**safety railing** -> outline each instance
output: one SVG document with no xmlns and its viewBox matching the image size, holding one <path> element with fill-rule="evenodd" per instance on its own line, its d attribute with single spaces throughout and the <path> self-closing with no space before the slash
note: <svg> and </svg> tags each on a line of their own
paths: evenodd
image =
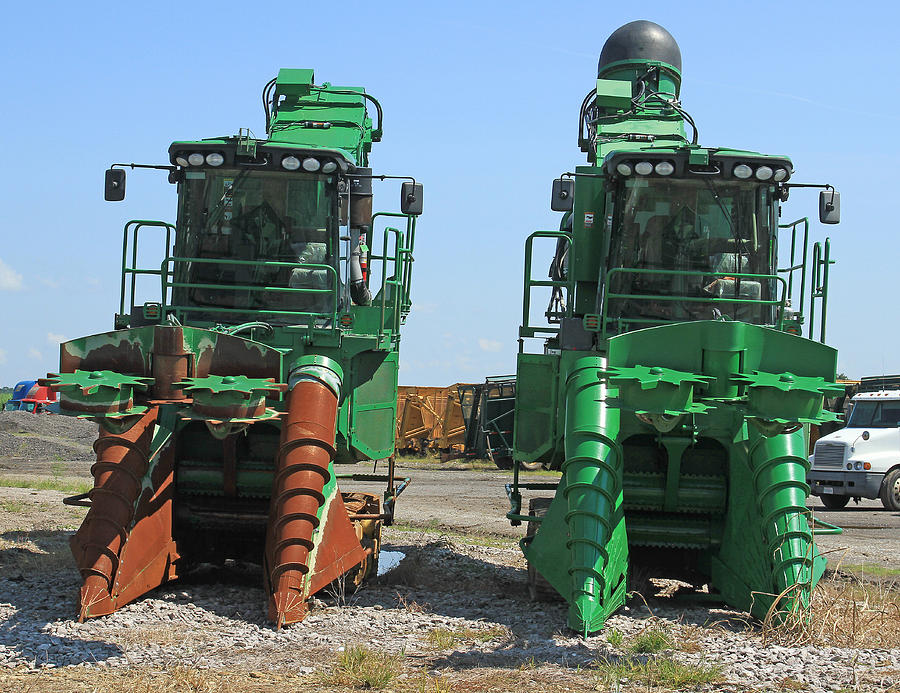
<svg viewBox="0 0 900 693">
<path fill-rule="evenodd" d="M 571 236 L 563 231 L 549 231 L 541 230 L 533 233 L 526 238 L 525 251 L 525 261 L 523 295 L 523 312 L 522 321 L 519 333 L 520 338 L 530 338 L 545 335 L 556 335 L 560 330 L 555 327 L 530 325 L 531 295 L 534 288 L 543 287 L 565 289 L 564 305 L 566 306 L 565 313 L 558 317 L 569 317 L 572 313 L 572 299 L 574 295 L 574 273 L 569 270 L 566 280 L 536 280 L 532 278 L 532 261 L 534 240 L 538 238 L 564 238 L 571 248 Z"/>
<path fill-rule="evenodd" d="M 407 219 L 405 234 L 396 228 L 388 226 L 383 229 L 382 244 L 382 254 L 369 252 L 369 268 L 373 270 L 372 261 L 381 261 L 379 340 L 387 330 L 394 335 L 399 334 L 400 327 L 411 309 L 411 279 L 414 259 L 413 255 L 415 239 L 416 217 L 400 213 L 378 212 L 372 216 L 372 229 L 378 217 Z"/>
<path fill-rule="evenodd" d="M 824 343 L 826 322 L 829 266 L 834 263 L 830 256 L 830 239 L 826 238 L 824 243 L 817 242 L 813 244 L 812 255 L 809 262 L 809 218 L 803 218 L 790 223 L 779 225 L 779 229 L 791 229 L 790 261 L 788 267 L 778 269 L 779 273 L 788 275 L 787 298 L 793 298 L 796 284 L 799 289 L 799 300 L 795 311 L 800 317 L 808 315 L 809 319 L 808 330 L 808 339 L 814 339 L 817 303 L 820 320 L 819 341 Z M 798 247 L 798 228 L 802 226 L 802 254 Z M 808 275 L 810 282 L 808 303 L 806 289 Z M 794 273 L 800 272 L 799 282 L 794 282 Z"/>
<path fill-rule="evenodd" d="M 781 288 L 781 297 L 772 299 L 757 299 L 738 296 L 727 297 L 719 296 L 692 296 L 681 294 L 621 293 L 605 290 L 601 307 L 601 337 L 605 339 L 610 336 L 609 325 L 617 325 L 616 334 L 626 331 L 626 325 L 640 325 L 645 326 L 674 323 L 674 318 L 665 319 L 625 316 L 610 318 L 608 314 L 610 301 L 621 300 L 734 305 L 739 304 L 753 306 L 777 306 L 775 328 L 780 329 L 783 318 L 787 292 L 787 283 L 784 278 L 775 275 L 726 272 L 713 272 L 698 270 L 665 270 L 641 268 L 613 268 L 606 273 L 606 287 L 612 287 L 613 277 L 618 274 L 624 275 L 628 274 L 648 276 L 673 277 L 697 277 L 735 280 L 736 284 L 743 280 L 776 282 Z"/>
<path fill-rule="evenodd" d="M 809 225 L 809 218 L 803 218 L 787 224 L 780 224 L 778 229 L 791 229 L 790 261 L 788 267 L 778 269 L 777 273 L 788 275 L 788 298 L 794 298 L 794 273 L 800 271 L 799 289 L 800 293 L 797 310 L 800 314 L 804 314 L 805 292 L 807 269 L 806 259 L 808 255 Z M 803 228 L 802 252 L 798 258 L 797 237 L 797 230 L 801 224 Z"/>
<path fill-rule="evenodd" d="M 228 315 L 248 315 L 294 318 L 298 323 L 318 318 L 323 319 L 327 326 L 335 328 L 338 309 L 339 285 L 337 272 L 333 266 L 325 264 L 267 261 L 260 261 L 168 256 L 162 261 L 160 274 L 161 278 L 162 315 L 170 313 L 180 320 L 187 314 L 206 313 Z M 196 265 L 215 265 L 225 267 L 256 269 L 262 272 L 270 269 L 285 275 L 296 269 L 307 271 L 323 272 L 328 281 L 326 287 L 296 287 L 272 285 L 222 283 L 177 280 L 180 267 L 186 269 Z M 238 299 L 238 292 L 245 292 L 247 299 L 257 294 L 263 299 L 266 294 L 281 294 L 296 297 L 316 298 L 327 295 L 330 299 L 328 308 L 324 310 L 289 310 L 266 307 L 266 301 L 262 299 L 255 304 L 223 306 L 201 304 L 195 301 L 183 304 L 168 303 L 170 295 L 174 298 L 176 289 L 183 289 L 187 295 L 193 291 L 221 291 L 232 300 Z"/>
<path fill-rule="evenodd" d="M 164 228 L 166 233 L 165 245 L 165 253 L 167 257 L 172 251 L 172 245 L 175 228 L 172 224 L 163 221 L 145 220 L 130 220 L 125 225 L 123 235 L 120 299 L 119 315 L 125 315 L 126 295 L 131 296 L 128 304 L 129 312 L 135 304 L 136 292 L 136 280 L 138 276 L 147 275 L 154 276 L 161 275 L 162 269 L 139 268 L 137 264 L 138 260 L 138 235 L 141 229 L 150 227 Z M 132 235 L 131 250 L 131 265 L 128 264 L 129 231 Z M 126 288 L 130 282 L 130 293 Z"/>
<path fill-rule="evenodd" d="M 167 222 L 146 220 L 132 220 L 125 225 L 123 236 L 120 302 L 120 314 L 126 315 L 126 300 L 129 312 L 136 303 L 136 277 L 148 275 L 160 278 L 161 315 L 172 314 L 181 321 L 187 315 L 248 315 L 282 319 L 295 324 L 315 324 L 320 327 L 339 329 L 338 313 L 344 309 L 340 303 L 342 287 L 338 271 L 332 265 L 276 261 L 174 256 L 174 241 L 175 227 Z M 405 233 L 393 227 L 383 228 L 381 253 L 369 251 L 367 258 L 370 272 L 378 271 L 376 263 L 381 263 L 379 340 L 387 331 L 395 335 L 411 309 L 411 282 L 417 217 L 399 213 L 379 212 L 372 216 L 373 227 L 378 217 L 406 219 Z M 327 279 L 326 286 L 314 287 L 294 287 L 263 282 L 243 283 L 223 283 L 219 281 L 188 280 L 187 266 L 212 265 L 245 270 L 244 274 L 274 274 L 289 275 L 292 270 L 321 271 Z M 165 257 L 158 267 L 138 267 L 139 233 L 147 227 L 165 228 Z M 246 301 L 248 305 L 204 305 L 180 298 L 196 290 L 227 293 L 236 298 L 239 293 L 261 298 L 256 301 Z M 320 298 L 329 294 L 327 307 L 300 310 L 273 306 L 264 299 L 267 294 L 280 294 L 295 297 Z M 287 297 L 284 301 L 289 306 L 293 301 Z"/>
<path fill-rule="evenodd" d="M 819 340 L 824 344 L 827 313 L 827 306 L 829 271 L 829 266 L 835 262 L 830 258 L 830 239 L 826 238 L 823 244 L 816 242 L 813 246 L 810 295 L 809 329 L 808 338 L 813 340 L 815 319 L 816 299 L 819 299 L 821 322 Z"/>
</svg>

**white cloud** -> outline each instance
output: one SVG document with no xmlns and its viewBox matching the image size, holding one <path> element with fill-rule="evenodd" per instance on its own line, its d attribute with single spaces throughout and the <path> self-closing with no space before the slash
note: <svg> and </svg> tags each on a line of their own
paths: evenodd
<svg viewBox="0 0 900 693">
<path fill-rule="evenodd" d="M 0 290 L 17 291 L 23 289 L 23 276 L 15 271 L 0 259 Z"/>
<path fill-rule="evenodd" d="M 46 336 L 48 343 L 52 345 L 57 345 L 67 340 L 65 336 L 56 333 L 48 332 Z"/>
<path fill-rule="evenodd" d="M 40 351 L 33 347 L 30 347 L 27 352 L 27 356 L 31 359 L 36 360 L 41 360 L 43 357 Z"/>
<path fill-rule="evenodd" d="M 489 352 L 499 352 L 503 346 L 501 342 L 493 340 L 483 339 L 485 338 L 479 338 L 478 343 L 482 351 Z"/>
<path fill-rule="evenodd" d="M 7 362 L 7 358 L 6 351 L 2 349 L 0 349 L 0 364 L 4 364 Z"/>
</svg>

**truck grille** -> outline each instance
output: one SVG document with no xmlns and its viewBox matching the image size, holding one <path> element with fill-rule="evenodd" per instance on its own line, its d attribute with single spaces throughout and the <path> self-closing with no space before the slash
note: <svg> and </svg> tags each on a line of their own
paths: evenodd
<svg viewBox="0 0 900 693">
<path fill-rule="evenodd" d="M 846 445 L 841 443 L 817 443 L 815 447 L 814 456 L 814 464 L 815 468 L 837 469 L 842 469 L 846 450 Z"/>
</svg>

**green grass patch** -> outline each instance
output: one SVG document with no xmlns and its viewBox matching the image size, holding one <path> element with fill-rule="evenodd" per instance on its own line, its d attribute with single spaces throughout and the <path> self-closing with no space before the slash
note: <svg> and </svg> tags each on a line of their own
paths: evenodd
<svg viewBox="0 0 900 693">
<path fill-rule="evenodd" d="M 876 564 L 841 564 L 839 570 L 841 572 L 862 575 L 867 575 L 879 577 L 891 577 L 900 576 L 900 568 L 892 568 Z"/>
<path fill-rule="evenodd" d="M 684 664 L 668 658 L 661 658 L 642 661 L 634 659 L 612 660 L 602 659 L 595 662 L 593 666 L 598 689 L 618 690 L 618 686 L 622 679 L 651 688 L 662 687 L 678 690 L 684 690 L 688 687 L 694 687 L 718 681 L 722 675 L 721 666 L 698 664 Z"/>
<path fill-rule="evenodd" d="M 617 648 L 621 646 L 623 642 L 623 636 L 622 632 L 614 628 L 607 631 L 606 636 L 608 643 L 612 646 Z"/>
<path fill-rule="evenodd" d="M 635 654 L 654 654 L 674 647 L 674 640 L 670 633 L 658 627 L 652 627 L 645 630 L 634 637 L 628 645 L 628 651 Z"/>
<path fill-rule="evenodd" d="M 76 494 L 89 492 L 93 487 L 93 483 L 89 481 L 67 481 L 57 478 L 42 478 L 38 479 L 24 478 L 12 478 L 0 476 L 0 487 L 19 488 L 25 488 L 37 490 L 53 490 L 68 493 Z"/>
<path fill-rule="evenodd" d="M 432 647 L 442 650 L 453 648 L 464 642 L 481 643 L 496 639 L 509 637 L 509 630 L 500 626 L 495 626 L 490 628 L 480 629 L 465 627 L 458 627 L 453 629 L 440 627 L 431 630 L 427 636 L 427 641 Z"/>
<path fill-rule="evenodd" d="M 403 659 L 402 655 L 376 651 L 365 646 L 347 646 L 338 656 L 332 671 L 324 675 L 322 683 L 325 687 L 346 686 L 358 688 L 379 690 L 388 686 L 401 672 Z"/>
<path fill-rule="evenodd" d="M 25 511 L 27 507 L 27 504 L 21 501 L 9 500 L 4 501 L 0 501 L 0 510 L 9 513 L 19 513 Z"/>
<path fill-rule="evenodd" d="M 2 410 L 6 403 L 6 402 L 10 400 L 12 396 L 12 393 L 0 393 L 0 410 Z"/>
<path fill-rule="evenodd" d="M 58 461 L 51 463 L 50 467 L 51 475 L 54 477 L 60 477 L 64 474 L 66 467 L 63 463 Z"/>
</svg>

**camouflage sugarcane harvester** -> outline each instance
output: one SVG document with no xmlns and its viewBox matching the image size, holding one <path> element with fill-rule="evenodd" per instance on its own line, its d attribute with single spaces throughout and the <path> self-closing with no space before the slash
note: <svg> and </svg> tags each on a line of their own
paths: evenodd
<svg viewBox="0 0 900 693">
<path fill-rule="evenodd" d="M 68 341 L 61 346 L 60 372 L 47 377 L 61 396 L 61 411 L 99 422 L 93 491 L 67 500 L 91 508 L 71 544 L 82 579 L 80 619 L 109 613 L 200 563 L 233 559 L 262 563 L 270 617 L 279 627 L 305 618 L 307 598 L 336 580 L 359 581 L 376 571 L 382 524 L 392 521 L 395 500 L 408 480 L 394 477 L 393 458 L 400 328 L 410 308 L 410 288 L 416 220 L 422 209 L 422 186 L 407 176 L 401 186 L 401 213 L 373 213 L 372 180 L 397 177 L 373 175 L 367 164 L 372 143 L 382 139 L 381 105 L 360 87 L 316 86 L 312 70 L 283 69 L 263 90 L 267 139 L 248 134 L 172 143 L 165 168 L 178 190 L 178 223 L 136 220 L 125 225 L 120 308 L 113 331 Z M 337 474 L 334 463 L 388 459 L 387 474 Z M 387 481 L 385 495 L 339 491 L 338 480 L 348 477 L 358 481 Z M 125 165 L 113 165 L 106 175 L 106 200 L 124 199 Z M 163 252 L 153 266 L 137 266 L 145 254 L 148 235 Z M 135 303 L 149 283 L 154 300 Z M 378 112 L 374 127 L 368 106 Z"/>
<path fill-rule="evenodd" d="M 769 613 L 803 612 L 826 563 L 816 550 L 806 508 L 807 426 L 833 417 L 823 409 L 823 395 L 835 389 L 836 351 L 823 344 L 830 243 L 815 243 L 807 265 L 808 224 L 805 219 L 779 227 L 780 207 L 791 187 L 792 162 L 787 157 L 699 145 L 696 126 L 680 104 L 681 58 L 678 46 L 665 28 L 642 20 L 620 27 L 606 42 L 600 56 L 597 83 L 582 103 L 578 139 L 590 162 L 553 182 L 552 209 L 565 212 L 560 230 L 533 232 L 526 244 L 525 298 L 518 359 L 514 458 L 519 462 L 536 462 L 563 472 L 558 484 L 520 483 L 517 464 L 509 492 L 512 523 L 529 522 L 523 544 L 533 594 L 552 588 L 569 602 L 568 626 L 584 635 L 599 630 L 635 586 L 637 575 L 675 577 L 709 588 L 705 596 L 762 617 Z M 543 237 L 557 241 L 549 279 L 532 278 L 532 246 Z M 820 221 L 837 223 L 840 196 L 828 185 L 820 194 Z M 531 294 L 536 287 L 552 294 L 544 325 L 532 323 Z M 528 514 L 522 513 L 522 489 L 556 491 L 553 499 L 532 498 Z M 777 268 L 779 228 L 791 243 L 789 266 Z M 525 339 L 543 338 L 543 353 L 525 353 Z M 821 315 L 819 341 L 813 341 L 813 314 L 817 300 Z M 809 310 L 809 339 L 800 336 L 804 302 Z"/>
</svg>

